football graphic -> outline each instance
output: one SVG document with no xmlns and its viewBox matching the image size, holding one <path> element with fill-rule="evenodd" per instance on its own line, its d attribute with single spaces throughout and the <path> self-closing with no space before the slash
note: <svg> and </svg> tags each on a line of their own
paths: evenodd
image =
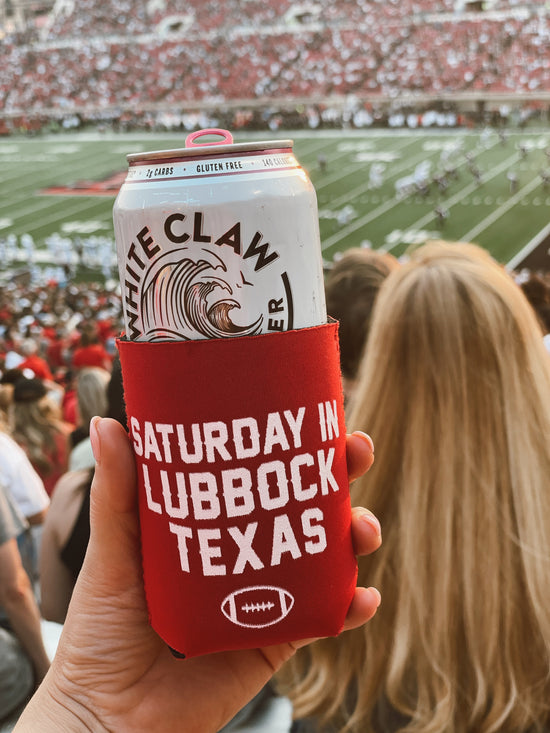
<svg viewBox="0 0 550 733">
<path fill-rule="evenodd" d="M 262 628 L 276 624 L 286 617 L 294 605 L 294 598 L 287 590 L 273 586 L 251 586 L 234 591 L 223 600 L 221 607 L 223 614 L 233 623 L 240 626 L 250 628 Z"/>
</svg>

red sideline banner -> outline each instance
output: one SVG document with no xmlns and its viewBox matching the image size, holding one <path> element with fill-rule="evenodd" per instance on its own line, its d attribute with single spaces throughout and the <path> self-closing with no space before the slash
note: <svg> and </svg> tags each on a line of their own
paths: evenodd
<svg viewBox="0 0 550 733">
<path fill-rule="evenodd" d="M 146 342 L 118 340 L 130 436 L 137 463 L 144 580 L 151 625 L 170 647 L 187 657 L 230 649 L 251 648 L 304 638 L 336 635 L 340 632 L 355 589 L 357 568 L 350 535 L 350 504 L 346 462 L 345 429 L 336 322 L 321 326 L 266 335 L 194 341 Z"/>
</svg>

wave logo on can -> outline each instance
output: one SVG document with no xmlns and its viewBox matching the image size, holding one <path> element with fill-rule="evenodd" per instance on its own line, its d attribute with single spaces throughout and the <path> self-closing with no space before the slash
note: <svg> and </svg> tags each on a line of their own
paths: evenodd
<svg viewBox="0 0 550 733">
<path fill-rule="evenodd" d="M 263 238 L 263 234 L 258 231 L 242 245 L 241 222 L 237 221 L 220 233 L 208 233 L 203 211 L 195 211 L 192 215 L 192 232 L 185 231 L 187 215 L 180 212 L 170 213 L 163 222 L 163 232 L 167 241 L 160 244 L 159 235 L 146 226 L 139 231 L 126 253 L 124 288 L 125 313 L 129 338 L 148 341 L 167 340 L 197 340 L 211 338 L 247 336 L 275 331 L 284 331 L 293 329 L 293 297 L 287 273 L 271 269 L 267 278 L 262 271 L 279 260 L 279 255 Z"/>
</svg>

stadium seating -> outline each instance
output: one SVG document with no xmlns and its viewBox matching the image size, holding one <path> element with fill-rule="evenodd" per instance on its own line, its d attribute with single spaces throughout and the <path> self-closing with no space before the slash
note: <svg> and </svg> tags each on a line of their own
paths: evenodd
<svg viewBox="0 0 550 733">
<path fill-rule="evenodd" d="M 550 11 L 538 4 L 516 6 L 514 0 L 495 2 L 490 13 L 460 12 L 455 0 L 352 0 L 294 3 L 290 0 L 205 1 L 151 0 L 146 3 L 133 3 L 129 0 L 58 0 L 49 16 L 4 38 L 3 63 L 0 69 L 0 111 L 5 116 L 47 117 L 78 113 L 83 121 L 100 117 L 118 121 L 171 111 L 252 102 L 276 105 L 278 101 L 296 99 L 322 102 L 333 95 L 398 99 L 402 94 L 458 94 L 479 92 L 524 93 L 550 89 L 550 57 L 541 51 L 550 44 Z"/>
</svg>

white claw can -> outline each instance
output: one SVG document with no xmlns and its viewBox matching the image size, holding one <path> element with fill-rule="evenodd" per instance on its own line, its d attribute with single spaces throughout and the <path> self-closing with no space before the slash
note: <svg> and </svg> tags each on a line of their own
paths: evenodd
<svg viewBox="0 0 550 733">
<path fill-rule="evenodd" d="M 140 341 L 191 340 L 252 335 L 305 328 L 327 323 L 316 194 L 310 179 L 294 155 L 292 140 L 236 143 L 226 130 L 210 129 L 188 135 L 185 148 L 132 154 L 128 155 L 129 171 L 115 202 L 113 216 L 123 304 L 126 338 Z M 206 135 L 216 135 L 221 141 L 200 143 Z"/>
</svg>

